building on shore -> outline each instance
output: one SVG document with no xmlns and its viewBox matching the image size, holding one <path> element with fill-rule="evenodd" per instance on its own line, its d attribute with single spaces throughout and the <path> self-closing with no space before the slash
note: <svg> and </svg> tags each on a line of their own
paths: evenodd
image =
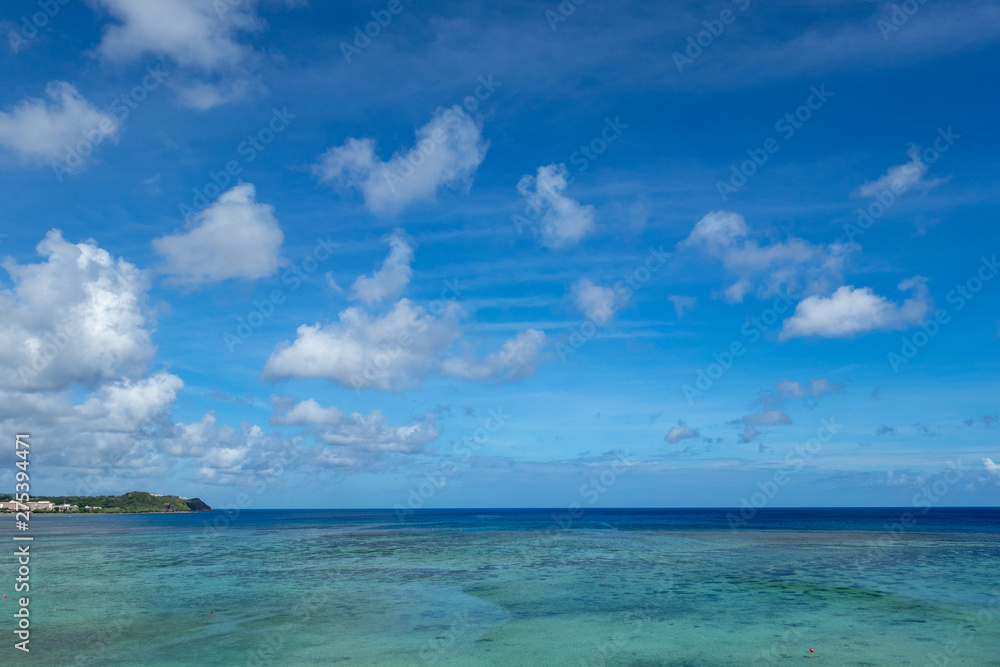
<svg viewBox="0 0 1000 667">
<path fill-rule="evenodd" d="M 52 501 L 30 501 L 26 503 L 19 503 L 15 501 L 0 502 L 0 511 L 12 511 L 10 512 L 21 511 L 26 506 L 29 511 L 51 511 L 55 510 L 57 506 Z"/>
</svg>

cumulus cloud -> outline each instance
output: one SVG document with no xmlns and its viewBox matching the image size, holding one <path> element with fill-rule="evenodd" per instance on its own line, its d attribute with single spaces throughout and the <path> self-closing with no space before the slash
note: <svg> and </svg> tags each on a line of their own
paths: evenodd
<svg viewBox="0 0 1000 667">
<path fill-rule="evenodd" d="M 679 421 L 678 424 L 670 429 L 664 438 L 665 442 L 672 444 L 676 444 L 682 440 L 696 438 L 700 435 L 698 430 L 689 428 L 684 422 Z"/>
<path fill-rule="evenodd" d="M 545 333 L 533 329 L 529 329 L 505 341 L 499 350 L 487 356 L 481 361 L 471 357 L 456 357 L 445 360 L 441 366 L 442 374 L 472 380 L 498 382 L 507 382 L 531 376 L 540 360 L 542 349 L 545 343 Z"/>
<path fill-rule="evenodd" d="M 323 407 L 312 398 L 298 403 L 286 397 L 273 397 L 275 409 L 270 421 L 275 425 L 305 426 L 305 432 L 316 436 L 325 446 L 319 457 L 324 465 L 336 467 L 369 467 L 387 454 L 412 454 L 422 452 L 425 446 L 437 438 L 441 431 L 432 412 L 419 422 L 408 426 L 391 426 L 381 411 L 373 410 L 366 416 L 355 412 L 348 415 L 335 406 Z"/>
<path fill-rule="evenodd" d="M 752 427 L 748 426 L 740 433 L 739 438 L 742 443 L 748 443 L 754 440 L 758 436 L 760 432 L 756 429 Z"/>
<path fill-rule="evenodd" d="M 929 188 L 940 184 L 941 180 L 928 180 L 924 178 L 929 167 L 921 161 L 921 152 L 919 147 L 913 145 L 908 152 L 909 162 L 904 164 L 891 167 L 886 173 L 877 180 L 863 184 L 859 189 L 859 193 L 863 196 L 873 197 L 890 190 L 894 195 L 900 195 L 915 187 Z"/>
<path fill-rule="evenodd" d="M 75 406 L 74 410 L 79 418 L 87 422 L 91 429 L 104 431 L 131 432 L 135 430 L 144 422 L 164 413 L 174 402 L 184 383 L 179 377 L 161 371 L 149 377 L 136 381 L 125 379 L 102 386 L 95 395 L 82 404 Z"/>
<path fill-rule="evenodd" d="M 373 387 L 384 390 L 399 391 L 417 386 L 432 370 L 441 354 L 450 347 L 457 337 L 457 307 L 452 303 L 439 320 L 419 306 L 404 298 L 398 301 L 389 313 L 374 317 L 358 308 L 349 308 L 340 313 L 337 323 L 305 325 L 298 327 L 296 341 L 278 346 L 267 361 L 262 378 L 272 380 L 284 377 L 324 378 L 349 388 Z"/>
<path fill-rule="evenodd" d="M 362 194 L 367 207 L 377 215 L 394 214 L 413 202 L 433 199 L 440 187 L 467 188 L 473 175 L 485 156 L 489 144 L 482 138 L 482 125 L 472 119 L 459 105 L 446 109 L 439 109 L 429 123 L 416 130 L 416 146 L 397 152 L 387 161 L 382 161 L 375 151 L 376 145 L 373 139 L 350 139 L 341 146 L 330 148 L 312 170 L 321 182 L 329 182 L 341 187 L 358 189 Z"/>
<path fill-rule="evenodd" d="M 0 423 L 6 431 L 29 431 L 36 440 L 47 444 L 38 450 L 39 464 L 76 493 L 119 492 L 124 481 L 169 476 L 177 465 L 198 467 L 203 480 L 234 480 L 253 466 L 266 469 L 276 458 L 271 455 L 282 443 L 247 423 L 240 432 L 228 426 L 218 426 L 211 412 L 195 423 L 174 423 L 171 411 L 185 385 L 181 378 L 163 370 L 148 370 L 155 352 L 151 340 L 152 322 L 146 309 L 148 282 L 144 274 L 123 259 L 115 259 L 92 240 L 72 245 L 53 229 L 36 248 L 44 261 L 21 265 L 8 258 L 3 264 L 13 284 L 0 291 Z"/>
<path fill-rule="evenodd" d="M 411 263 L 414 257 L 414 253 L 408 238 L 402 230 L 396 229 L 389 240 L 390 246 L 390 252 L 379 269 L 369 276 L 359 276 L 352 286 L 354 291 L 352 298 L 361 300 L 370 305 L 375 305 L 386 299 L 394 299 L 400 295 L 409 282 L 412 276 Z"/>
<path fill-rule="evenodd" d="M 588 318 L 602 324 L 612 319 L 619 308 L 627 303 L 628 299 L 627 294 L 618 294 L 611 288 L 597 285 L 588 279 L 584 278 L 577 281 L 572 288 L 574 302 L 579 311 Z"/>
<path fill-rule="evenodd" d="M 517 185 L 518 192 L 527 199 L 532 209 L 543 211 L 540 223 L 540 237 L 543 245 L 553 248 L 560 248 L 576 244 L 595 230 L 595 214 L 594 207 L 589 205 L 582 206 L 576 201 L 563 194 L 568 185 L 568 174 L 565 164 L 560 163 L 539 167 L 536 176 L 526 175 L 522 176 Z"/>
<path fill-rule="evenodd" d="M 92 240 L 77 244 L 67 243 L 59 230 L 53 230 L 35 247 L 43 262 L 21 265 L 8 258 L 2 264 L 14 285 L 0 292 L 0 386 L 23 390 L 63 390 L 76 383 L 91 386 L 122 377 L 134 377 L 142 373 L 155 352 L 148 327 L 151 323 L 147 306 L 148 278 L 133 265 L 121 259 L 115 259 Z"/>
<path fill-rule="evenodd" d="M 990 457 L 981 459 L 988 474 L 989 474 L 995 477 L 1000 478 L 1000 464 L 995 463 Z"/>
<path fill-rule="evenodd" d="M 240 99 L 250 90 L 253 71 L 259 58 L 249 45 L 240 41 L 242 35 L 262 30 L 266 24 L 256 15 L 256 0 L 237 2 L 204 2 L 200 0 L 173 0 L 169 3 L 146 0 L 88 0 L 95 9 L 110 16 L 112 20 L 105 28 L 95 52 L 103 61 L 115 63 L 132 62 L 151 55 L 175 63 L 180 72 L 171 74 L 170 85 L 175 88 L 181 104 L 195 109 L 204 110 Z"/>
<path fill-rule="evenodd" d="M 148 54 L 172 59 L 181 66 L 209 71 L 237 65 L 248 53 L 249 49 L 236 40 L 238 33 L 257 30 L 262 26 L 254 12 L 255 1 L 222 4 L 203 2 L 199 0 L 176 0 L 166 3 L 143 0 L 91 0 L 91 4 L 108 12 L 116 22 L 105 27 L 97 52 L 103 59 L 114 62 L 124 62 L 136 60 Z"/>
<path fill-rule="evenodd" d="M 270 205 L 256 203 L 254 185 L 242 183 L 219 196 L 217 201 L 195 216 L 190 227 L 182 233 L 153 239 L 154 250 L 166 261 L 161 270 L 173 284 L 193 286 L 215 283 L 230 279 L 254 280 L 272 275 L 283 263 L 280 253 L 284 235 Z"/>
<path fill-rule="evenodd" d="M 295 341 L 282 343 L 273 351 L 261 376 L 266 381 L 284 378 L 324 378 L 345 387 L 357 389 L 370 387 L 382 390 L 399 391 L 415 388 L 431 374 L 481 381 L 506 382 L 530 376 L 540 360 L 545 340 L 544 333 L 530 329 L 504 342 L 499 350 L 480 360 L 471 355 L 451 356 L 447 353 L 461 337 L 457 319 L 460 309 L 452 303 L 439 319 L 405 298 L 397 302 L 389 313 L 374 317 L 357 308 L 349 308 L 339 314 L 339 322 L 299 326 Z"/>
<path fill-rule="evenodd" d="M 818 246 L 796 237 L 783 241 L 762 243 L 751 237 L 752 233 L 743 216 L 732 212 L 716 211 L 708 214 L 696 223 L 689 236 L 678 245 L 678 249 L 691 249 L 721 262 L 726 271 L 737 279 L 717 295 L 729 303 L 740 303 L 748 293 L 763 298 L 771 296 L 798 292 L 821 293 L 842 281 L 842 270 L 850 253 L 857 245 L 836 243 L 825 246 Z"/>
<path fill-rule="evenodd" d="M 114 115 L 100 111 L 81 96 L 75 87 L 66 82 L 54 81 L 47 85 L 45 94 L 48 99 L 32 98 L 24 99 L 8 112 L 0 112 L 0 145 L 16 154 L 29 163 L 47 163 L 63 160 L 72 148 L 86 140 L 98 144 L 105 139 L 117 141 L 119 122 Z"/>
<path fill-rule="evenodd" d="M 352 307 L 340 312 L 338 321 L 299 326 L 295 341 L 285 341 L 277 346 L 269 357 L 261 376 L 266 381 L 288 378 L 324 378 L 345 387 L 400 391 L 417 387 L 428 377 L 433 375 L 499 383 L 514 381 L 532 375 L 542 356 L 545 340 L 544 332 L 529 329 L 503 342 L 498 350 L 482 357 L 472 352 L 469 342 L 463 339 L 460 322 L 464 312 L 456 302 L 434 302 L 430 312 L 406 298 L 400 298 L 387 313 L 373 314 L 360 307 Z M 409 279 L 412 250 L 398 230 L 391 239 L 393 249 L 380 270 L 355 282 L 354 294 L 372 305 L 401 290 Z"/>
<path fill-rule="evenodd" d="M 740 419 L 741 422 L 755 426 L 770 426 L 787 424 L 791 424 L 791 418 L 785 413 L 779 410 L 767 410 L 760 413 L 746 415 Z"/>
<path fill-rule="evenodd" d="M 933 302 L 929 296 L 925 278 L 918 276 L 899 282 L 898 289 L 902 291 L 912 291 L 913 295 L 899 304 L 878 295 L 869 287 L 858 288 L 848 285 L 840 287 L 829 298 L 817 295 L 808 297 L 798 304 L 794 314 L 784 322 L 779 338 L 783 340 L 795 337 L 817 336 L 829 338 L 848 337 L 873 331 L 900 330 L 920 324 L 925 320 Z"/>
</svg>

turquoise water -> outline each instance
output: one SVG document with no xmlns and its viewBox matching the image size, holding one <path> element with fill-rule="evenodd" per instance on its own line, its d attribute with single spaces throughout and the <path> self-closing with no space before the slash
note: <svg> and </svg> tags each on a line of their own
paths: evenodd
<svg viewBox="0 0 1000 667">
<path fill-rule="evenodd" d="M 31 582 L 31 654 L 13 650 L 14 632 L 4 632 L 0 664 L 92 665 L 753 665 L 809 663 L 835 665 L 1000 665 L 1000 510 L 934 510 L 900 529 L 902 510 L 761 510 L 752 522 L 730 529 L 725 510 L 594 510 L 572 520 L 562 511 L 420 511 L 400 522 L 394 512 L 268 511 L 174 515 L 34 515 Z M 0 607 L 11 631 L 15 601 L 12 557 L 0 565 Z"/>
</svg>

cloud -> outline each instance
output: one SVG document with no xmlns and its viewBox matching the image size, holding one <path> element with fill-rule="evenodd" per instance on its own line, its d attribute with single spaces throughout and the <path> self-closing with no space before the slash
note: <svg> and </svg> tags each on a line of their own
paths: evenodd
<svg viewBox="0 0 1000 667">
<path fill-rule="evenodd" d="M 255 2 L 211 3 L 198 0 L 173 0 L 167 3 L 144 0 L 91 0 L 91 4 L 107 11 L 118 22 L 105 27 L 97 52 L 102 59 L 113 62 L 126 62 L 136 60 L 147 54 L 170 58 L 183 67 L 195 68 L 207 72 L 236 66 L 249 54 L 249 48 L 237 42 L 236 37 L 239 33 L 259 30 L 263 26 L 254 13 Z"/>
<path fill-rule="evenodd" d="M 898 304 L 874 293 L 871 288 L 855 288 L 847 284 L 839 288 L 829 297 L 815 295 L 806 298 L 797 305 L 794 315 L 784 322 L 779 338 L 783 340 L 795 337 L 816 336 L 830 338 L 847 337 L 878 330 L 899 330 L 922 323 L 933 304 L 929 297 L 925 278 L 917 276 L 900 282 L 897 288 L 902 291 L 912 290 L 913 296 Z"/>
<path fill-rule="evenodd" d="M 897 430 L 896 428 L 884 425 L 883 425 L 876 429 L 875 434 L 879 436 L 896 434 Z"/>
<path fill-rule="evenodd" d="M 995 463 L 992 459 L 987 457 L 982 459 L 985 468 L 988 474 L 1000 478 L 1000 464 Z"/>
<path fill-rule="evenodd" d="M 0 420 L 6 428 L 27 430 L 40 441 L 52 444 L 39 451 L 40 462 L 55 477 L 60 469 L 71 471 L 65 484 L 77 486 L 90 479 L 105 479 L 94 484 L 111 484 L 109 480 L 168 475 L 172 460 L 162 455 L 182 436 L 197 436 L 198 428 L 182 428 L 172 423 L 171 408 L 185 385 L 180 377 L 161 370 L 148 374 L 155 350 L 150 338 L 153 323 L 147 307 L 148 278 L 124 259 L 115 259 L 92 240 L 77 244 L 68 243 L 58 230 L 51 230 L 36 248 L 43 262 L 21 265 L 8 258 L 3 265 L 13 281 L 12 287 L 0 291 Z"/>
<path fill-rule="evenodd" d="M 473 380 L 503 382 L 530 376 L 538 363 L 545 338 L 544 333 L 530 329 L 506 341 L 500 349 L 480 361 L 471 356 L 449 357 L 447 353 L 460 338 L 458 323 L 459 307 L 452 303 L 438 319 L 405 298 L 398 301 L 389 313 L 374 317 L 357 308 L 349 308 L 339 314 L 339 322 L 298 327 L 296 341 L 279 345 L 272 353 L 262 374 L 264 381 L 285 378 L 325 378 L 342 386 L 356 389 L 371 387 L 382 390 L 400 391 L 417 387 L 427 377 L 435 374 Z"/>
<path fill-rule="evenodd" d="M 667 297 L 673 304 L 678 318 L 683 318 L 685 312 L 693 309 L 697 302 L 697 298 L 693 297 L 677 295 Z"/>
<path fill-rule="evenodd" d="M 588 279 L 584 278 L 579 280 L 573 285 L 572 290 L 575 305 L 585 316 L 594 321 L 602 324 L 612 320 L 618 309 L 628 301 L 627 295 L 616 293 L 613 288 L 598 286 Z"/>
<path fill-rule="evenodd" d="M 735 282 L 716 295 L 729 303 L 741 303 L 747 294 L 754 294 L 761 298 L 796 292 L 815 293 L 826 292 L 832 285 L 842 282 L 842 270 L 848 256 L 857 246 L 853 244 L 834 243 L 828 246 L 816 246 L 802 239 L 793 237 L 781 242 L 763 243 L 751 237 L 751 230 L 740 214 L 716 210 L 706 215 L 696 223 L 689 236 L 678 244 L 678 249 L 691 249 L 721 262 L 726 271 L 736 278 Z"/>
<path fill-rule="evenodd" d="M 407 426 L 391 426 L 381 411 L 373 409 L 367 417 L 356 412 L 348 415 L 335 406 L 324 408 L 314 398 L 297 403 L 287 397 L 271 397 L 275 408 L 271 420 L 271 424 L 299 426 L 306 427 L 304 432 L 316 436 L 325 446 L 318 460 L 324 465 L 334 467 L 370 467 L 387 454 L 413 454 L 422 452 L 425 446 L 437 438 L 441 432 L 433 413 L 427 414 L 421 422 Z"/>
<path fill-rule="evenodd" d="M 322 378 L 353 389 L 372 388 L 397 392 L 414 388 L 433 375 L 499 383 L 509 382 L 532 375 L 542 356 L 545 340 L 544 332 L 529 329 L 503 342 L 498 350 L 483 357 L 474 354 L 469 343 L 462 336 L 460 320 L 465 314 L 456 302 L 434 302 L 430 312 L 406 298 L 400 298 L 387 313 L 373 314 L 360 307 L 347 308 L 339 314 L 338 321 L 299 326 L 295 341 L 285 341 L 276 346 L 266 363 L 260 379 L 267 381 L 289 378 Z M 401 290 L 408 283 L 413 252 L 400 229 L 390 239 L 392 249 L 382 268 L 371 275 L 359 278 L 354 285 L 355 295 L 373 305 Z"/>
<path fill-rule="evenodd" d="M 231 279 L 254 280 L 272 275 L 284 262 L 280 256 L 283 234 L 271 206 L 256 202 L 254 185 L 242 183 L 222 194 L 212 205 L 195 215 L 193 223 L 185 232 L 153 239 L 153 249 L 166 261 L 160 272 L 169 276 L 169 281 L 175 284 L 194 286 L 220 282 Z"/>
<path fill-rule="evenodd" d="M 799 400 L 818 399 L 826 395 L 839 392 L 843 389 L 843 385 L 831 383 L 825 378 L 814 379 L 805 384 L 795 381 L 789 381 L 785 379 L 777 383 L 774 389 L 765 393 L 757 399 L 758 403 L 766 407 L 778 408 L 784 405 L 789 398 Z"/>
<path fill-rule="evenodd" d="M 349 308 L 340 313 L 338 321 L 330 324 L 303 325 L 298 328 L 296 341 L 277 346 L 267 361 L 262 378 L 272 380 L 284 377 L 311 378 L 324 378 L 346 387 L 357 388 L 371 386 L 379 389 L 396 391 L 416 387 L 432 370 L 439 355 L 449 348 L 457 337 L 457 306 L 451 304 L 438 320 L 419 306 L 404 298 L 398 301 L 390 312 L 375 318 L 358 308 Z"/>
<path fill-rule="evenodd" d="M 790 396 L 798 399 L 805 398 L 818 398 L 830 393 L 835 393 L 841 390 L 843 386 L 830 383 L 825 377 L 818 379 L 811 379 L 806 386 L 798 382 L 791 382 L 786 379 L 781 381 L 776 386 L 776 392 L 784 396 Z"/>
<path fill-rule="evenodd" d="M 201 0 L 172 0 L 168 3 L 145 0 L 88 0 L 94 10 L 105 10 L 114 21 L 106 26 L 95 52 L 102 61 L 113 63 L 135 62 L 149 55 L 174 62 L 181 71 L 171 74 L 171 86 L 176 90 L 180 104 L 200 111 L 243 98 L 253 88 L 252 74 L 260 59 L 251 46 L 240 41 L 242 35 L 262 30 L 266 25 L 256 14 L 257 0 L 205 2 Z"/>
<path fill-rule="evenodd" d="M 924 178 L 929 167 L 921 161 L 921 152 L 919 147 L 913 146 L 907 151 L 911 162 L 891 167 L 885 174 L 875 181 L 864 183 L 859 189 L 859 193 L 863 196 L 873 197 L 890 190 L 894 195 L 900 195 L 915 187 L 929 188 L 940 184 L 942 180 L 928 180 Z"/>
<path fill-rule="evenodd" d="M 767 410 L 761 413 L 746 415 L 738 421 L 755 426 L 770 426 L 787 424 L 791 424 L 791 418 L 785 413 L 779 410 Z"/>
<path fill-rule="evenodd" d="M 243 99 L 252 88 L 249 81 L 238 79 L 236 80 L 225 80 L 215 83 L 209 83 L 197 81 L 188 81 L 175 86 L 177 95 L 182 105 L 200 111 L 206 111 L 215 107 Z"/>
<path fill-rule="evenodd" d="M 500 350 L 487 356 L 483 361 L 478 361 L 471 357 L 454 358 L 446 359 L 442 365 L 442 374 L 472 380 L 499 382 L 507 382 L 532 376 L 540 359 L 545 342 L 545 333 L 533 329 L 529 329 L 505 341 Z"/>
<path fill-rule="evenodd" d="M 997 422 L 999 417 L 995 415 L 986 415 L 981 418 L 972 418 L 966 419 L 963 423 L 967 426 L 973 426 L 978 423 L 980 423 L 987 427 Z"/>
<path fill-rule="evenodd" d="M 161 371 L 149 377 L 136 381 L 125 379 L 100 387 L 96 395 L 74 408 L 77 415 L 92 430 L 129 433 L 135 431 L 142 423 L 168 411 L 184 385 L 183 381 L 177 376 Z"/>
<path fill-rule="evenodd" d="M 760 433 L 758 430 L 752 427 L 748 426 L 739 434 L 740 441 L 743 443 L 748 443 L 754 440 Z"/>
<path fill-rule="evenodd" d="M 228 482 L 274 465 L 276 448 L 289 444 L 264 434 L 258 426 L 244 423 L 241 431 L 217 424 L 211 412 L 195 423 L 174 423 L 171 410 L 184 388 L 183 379 L 164 370 L 149 371 L 156 350 L 151 341 L 153 323 L 147 308 L 149 282 L 145 274 L 123 259 L 116 259 L 92 241 L 71 245 L 54 229 L 36 246 L 42 262 L 20 265 L 8 258 L 3 264 L 13 285 L 0 291 L 0 422 L 6 430 L 29 431 L 37 441 L 50 443 L 36 453 L 51 478 L 83 495 L 100 491 L 119 492 L 126 480 L 160 478 L 173 474 L 177 465 L 199 467 L 201 479 Z"/>
<path fill-rule="evenodd" d="M 385 163 L 375 153 L 376 144 L 372 139 L 348 139 L 342 146 L 330 148 L 312 169 L 321 182 L 329 182 L 341 187 L 358 189 L 362 194 L 367 208 L 379 215 L 392 215 L 414 202 L 433 199 L 440 187 L 467 188 L 473 175 L 485 157 L 488 145 L 483 139 L 481 124 L 472 119 L 459 105 L 446 109 L 438 109 L 429 123 L 416 130 L 416 145 L 408 150 L 397 152 Z"/>
<path fill-rule="evenodd" d="M 409 282 L 412 276 L 412 270 L 410 265 L 414 257 L 414 253 L 406 235 L 402 230 L 396 229 L 389 240 L 391 250 L 379 270 L 375 271 L 371 276 L 359 276 L 352 286 L 354 291 L 352 298 L 361 300 L 370 306 L 375 305 L 386 299 L 394 299 L 400 295 Z"/>
<path fill-rule="evenodd" d="M 544 212 L 542 216 L 540 233 L 542 245 L 553 248 L 561 248 L 578 243 L 585 237 L 593 232 L 595 227 L 595 214 L 594 207 L 589 205 L 582 206 L 576 201 L 563 194 L 568 185 L 567 170 L 565 164 L 560 163 L 539 167 L 536 176 L 526 175 L 522 176 L 517 185 L 518 192 L 529 201 L 530 206 Z"/>
<path fill-rule="evenodd" d="M 664 441 L 672 444 L 676 444 L 681 441 L 687 439 L 696 438 L 700 435 L 698 430 L 689 428 L 684 422 L 679 421 L 678 424 L 670 429 L 664 438 Z"/>
<path fill-rule="evenodd" d="M 148 327 L 152 319 L 147 307 L 148 278 L 133 265 L 121 259 L 115 259 L 92 240 L 77 244 L 67 243 L 59 230 L 51 230 L 35 248 L 44 262 L 21 265 L 9 258 L 2 264 L 14 283 L 11 288 L 0 290 L 0 386 L 28 391 L 67 389 L 73 384 L 92 386 L 122 377 L 136 377 L 144 371 L 155 352 Z"/>
<path fill-rule="evenodd" d="M 115 116 L 98 110 L 79 94 L 75 87 L 66 82 L 54 81 L 46 85 L 45 94 L 49 101 L 37 98 L 28 98 L 21 101 L 10 112 L 0 112 L 0 146 L 17 153 L 26 162 L 37 164 L 63 160 L 72 148 L 87 141 L 95 145 L 106 139 L 116 142 L 120 125 Z"/>
</svg>

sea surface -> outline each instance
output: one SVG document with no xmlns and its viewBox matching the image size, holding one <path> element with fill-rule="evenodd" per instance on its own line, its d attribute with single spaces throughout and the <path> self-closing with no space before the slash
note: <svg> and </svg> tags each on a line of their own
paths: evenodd
<svg viewBox="0 0 1000 667">
<path fill-rule="evenodd" d="M 11 555 L 0 558 L 1 665 L 407 665 L 776 665 L 780 664 L 871 665 L 1000 665 L 1000 509 L 936 509 L 923 513 L 912 509 L 760 510 L 747 522 L 734 510 L 590 510 L 574 517 L 566 510 L 426 510 L 399 517 L 395 511 L 288 510 L 139 515 L 33 515 L 31 526 L 30 654 L 13 649 L 16 563 Z M 13 515 L 0 515 L 3 539 L 13 546 Z"/>
</svg>

